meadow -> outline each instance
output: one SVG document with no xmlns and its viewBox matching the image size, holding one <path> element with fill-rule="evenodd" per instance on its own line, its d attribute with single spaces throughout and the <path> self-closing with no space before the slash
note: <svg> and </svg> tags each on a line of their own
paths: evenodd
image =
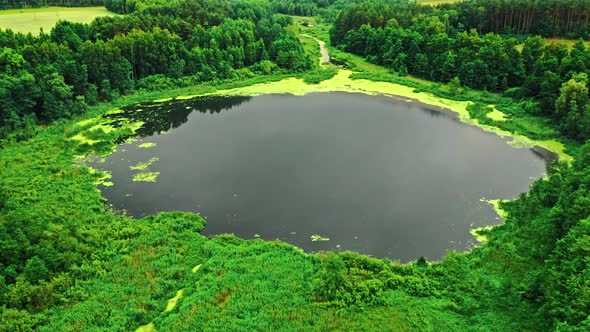
<svg viewBox="0 0 590 332">
<path fill-rule="evenodd" d="M 89 23 L 97 17 L 108 15 L 117 15 L 107 10 L 105 7 L 79 7 L 75 8 L 63 7 L 49 7 L 45 8 L 13 9 L 0 11 L 0 29 L 10 29 L 16 32 L 25 33 L 30 33 L 34 35 L 38 35 L 41 29 L 45 32 L 49 32 L 54 25 L 60 20 L 65 20 L 82 23 Z"/>
</svg>

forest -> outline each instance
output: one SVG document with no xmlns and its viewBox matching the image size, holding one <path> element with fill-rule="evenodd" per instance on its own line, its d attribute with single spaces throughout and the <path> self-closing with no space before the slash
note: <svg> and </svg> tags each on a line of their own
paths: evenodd
<svg viewBox="0 0 590 332">
<path fill-rule="evenodd" d="M 578 41 L 571 50 L 564 44 L 547 45 L 541 36 L 518 36 L 497 34 L 490 32 L 483 34 L 479 24 L 470 24 L 470 20 L 453 24 L 445 6 L 411 20 L 414 9 L 398 4 L 391 5 L 384 2 L 370 2 L 349 7 L 338 16 L 331 31 L 331 42 L 346 51 L 365 57 L 371 62 L 391 68 L 402 76 L 410 75 L 444 83 L 452 82 L 456 85 L 464 85 L 471 88 L 503 93 L 519 101 L 521 108 L 532 114 L 542 114 L 556 121 L 564 135 L 583 142 L 590 137 L 590 115 L 585 110 L 587 106 L 588 81 L 590 54 L 582 40 Z"/>
<path fill-rule="evenodd" d="M 122 15 L 98 18 L 90 24 L 61 21 L 50 31 L 36 36 L 0 30 L 0 331 L 155 331 L 229 330 L 552 331 L 590 331 L 590 102 L 589 98 L 590 50 L 583 41 L 588 38 L 589 0 L 469 0 L 432 6 L 405 0 L 221 0 L 106 0 L 102 2 L 72 1 L 57 2 L 1 1 L 0 8 L 20 8 L 50 5 L 71 6 L 102 5 Z M 552 132 L 565 143 L 574 161 L 551 164 L 548 177 L 536 180 L 528 192 L 500 205 L 507 215 L 503 224 L 480 232 L 488 241 L 467 253 L 450 252 L 438 263 L 422 258 L 406 264 L 386 258 L 378 259 L 351 252 L 306 253 L 282 241 L 245 240 L 229 234 L 208 239 L 199 233 L 207 222 L 195 213 L 168 212 L 137 219 L 108 208 L 95 185 L 106 175 L 78 164 L 87 153 L 106 154 L 121 140 L 134 134 L 128 126 L 95 132 L 97 143 L 83 146 L 65 138 L 94 127 L 73 125 L 118 107 L 189 88 L 201 92 L 290 77 L 318 76 L 317 60 L 306 49 L 292 15 L 315 16 L 329 31 L 328 48 L 360 78 L 403 82 L 457 100 L 475 100 L 470 112 L 475 117 L 492 101 L 501 101 L 520 126 L 490 122 L 511 131 L 541 136 Z M 545 36 L 580 39 L 571 46 L 547 42 Z M 380 68 L 378 75 L 366 68 Z"/>
<path fill-rule="evenodd" d="M 0 31 L 0 63 L 5 70 L 0 74 L 1 98 L 5 107 L 0 117 L 1 130 L 9 130 L 40 121 L 50 121 L 84 112 L 86 107 L 138 89 L 156 90 L 172 86 L 194 85 L 204 81 L 245 78 L 282 71 L 299 71 L 311 68 L 311 60 L 305 57 L 301 45 L 294 35 L 284 28 L 291 23 L 291 18 L 244 1 L 237 1 L 230 6 L 228 2 L 208 1 L 181 1 L 177 3 L 149 4 L 136 3 L 142 8 L 126 16 L 98 18 L 90 25 L 61 21 L 49 33 L 38 36 L 15 34 L 11 30 Z"/>
</svg>

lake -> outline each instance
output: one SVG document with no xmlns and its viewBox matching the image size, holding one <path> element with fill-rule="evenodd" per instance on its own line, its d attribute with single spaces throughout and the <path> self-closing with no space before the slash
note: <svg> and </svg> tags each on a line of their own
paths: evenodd
<svg viewBox="0 0 590 332">
<path fill-rule="evenodd" d="M 101 163 L 91 163 L 93 167 L 111 171 L 113 187 L 101 187 L 102 194 L 114 208 L 138 217 L 163 211 L 181 210 L 198 212 L 208 220 L 204 235 L 231 233 L 244 238 L 280 239 L 311 252 L 321 250 L 351 250 L 375 256 L 408 261 L 424 256 L 430 260 L 440 259 L 449 250 L 466 251 L 476 243 L 469 229 L 501 222 L 492 207 L 481 199 L 511 199 L 528 189 L 534 179 L 545 175 L 547 161 L 532 149 L 515 149 L 496 135 L 462 123 L 449 114 L 388 97 L 345 93 L 322 93 L 303 96 L 271 95 L 252 97 L 206 97 L 198 99 L 139 104 L 123 108 L 124 112 L 109 117 L 129 116 L 146 122 L 139 132 L 137 141 L 121 145 Z"/>
</svg>

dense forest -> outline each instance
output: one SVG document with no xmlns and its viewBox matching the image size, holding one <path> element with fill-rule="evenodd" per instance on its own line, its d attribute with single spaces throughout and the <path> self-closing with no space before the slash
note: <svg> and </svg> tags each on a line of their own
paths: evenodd
<svg viewBox="0 0 590 332">
<path fill-rule="evenodd" d="M 61 21 L 49 32 L 34 36 L 0 30 L 0 331 L 103 331 L 134 330 L 142 326 L 144 331 L 237 330 L 552 331 L 590 331 L 590 142 L 590 103 L 589 99 L 590 51 L 581 40 L 571 48 L 529 34 L 588 38 L 589 1 L 472 0 L 432 7 L 402 0 L 380 1 L 147 0 L 133 1 L 105 1 L 107 8 L 126 15 L 99 18 L 89 25 Z M 268 75 L 291 75 L 314 69 L 314 60 L 307 55 L 296 33 L 292 18 L 284 14 L 319 15 L 332 24 L 331 45 L 392 70 L 388 77 L 414 76 L 441 83 L 457 99 L 465 98 L 468 89 L 487 90 L 507 98 L 528 117 L 547 119 L 547 130 L 554 127 L 571 140 L 576 160 L 553 165 L 547 178 L 537 180 L 528 192 L 500 206 L 508 213 L 504 224 L 483 232 L 488 242 L 468 253 L 450 253 L 438 263 L 422 259 L 406 264 L 350 252 L 307 254 L 281 241 L 243 240 L 229 234 L 209 239 L 199 234 L 206 221 L 193 213 L 171 212 L 135 219 L 107 208 L 95 184 L 105 175 L 79 165 L 80 145 L 65 138 L 95 127 L 92 122 L 75 125 L 68 118 L 84 118 L 89 111 L 97 115 L 135 93 L 211 83 L 222 85 Z M 98 143 L 84 146 L 83 154 L 108 152 L 115 143 L 134 133 L 124 127 L 96 133 Z M 0 2 L 2 8 L 28 7 L 36 4 Z"/>
<path fill-rule="evenodd" d="M 590 113 L 585 111 L 588 105 L 588 76 L 590 72 L 590 52 L 581 40 L 571 50 L 564 44 L 545 45 L 544 39 L 538 36 L 525 38 L 522 44 L 515 38 L 492 33 L 481 34 L 474 27 L 467 31 L 458 31 L 448 18 L 440 19 L 442 11 L 436 10 L 409 21 L 414 9 L 400 4 L 391 5 L 386 2 L 371 2 L 349 7 L 339 15 L 331 31 L 332 43 L 348 51 L 365 57 L 371 62 L 388 67 L 403 76 L 408 74 L 430 80 L 467 86 L 475 89 L 502 92 L 519 100 L 522 108 L 533 114 L 541 114 L 552 118 L 559 124 L 563 134 L 581 141 L 590 138 Z"/>
<path fill-rule="evenodd" d="M 136 3 L 141 8 L 126 16 L 101 17 L 89 25 L 61 21 L 49 33 L 38 36 L 15 34 L 9 30 L 0 32 L 0 63 L 3 70 L 0 77 L 0 98 L 4 107 L 0 116 L 0 125 L 5 131 L 21 127 L 39 120 L 46 122 L 84 112 L 86 107 L 138 89 L 160 89 L 172 86 L 185 86 L 213 80 L 247 78 L 259 74 L 268 74 L 281 71 L 299 71 L 311 68 L 311 60 L 305 57 L 302 46 L 296 37 L 284 28 L 292 22 L 290 17 L 271 13 L 268 8 L 244 1 L 234 1 L 230 7 L 229 2 L 204 0 L 200 1 L 178 1 L 149 4 Z"/>
<path fill-rule="evenodd" d="M 103 6 L 105 1 L 101 0 L 2 0 L 0 3 L 0 9 L 12 9 L 31 8 L 35 8 L 51 6 L 74 7 L 102 6 Z"/>
</svg>

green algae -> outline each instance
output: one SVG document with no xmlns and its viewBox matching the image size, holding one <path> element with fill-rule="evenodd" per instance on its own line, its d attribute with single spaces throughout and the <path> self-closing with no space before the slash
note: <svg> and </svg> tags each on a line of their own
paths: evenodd
<svg viewBox="0 0 590 332">
<path fill-rule="evenodd" d="M 470 230 L 470 234 L 474 236 L 477 241 L 482 244 L 486 243 L 489 240 L 486 233 L 494 227 L 495 226 L 486 226 L 477 228 Z"/>
<path fill-rule="evenodd" d="M 490 205 L 498 215 L 498 216 L 504 220 L 506 219 L 508 215 L 507 211 L 503 210 L 500 206 L 500 203 L 503 201 L 500 199 L 489 199 L 483 198 L 479 201 L 484 202 Z"/>
<path fill-rule="evenodd" d="M 480 201 L 489 204 L 494 210 L 501 219 L 504 220 L 508 217 L 508 212 L 500 207 L 502 200 L 498 199 L 491 199 L 481 198 Z M 474 236 L 477 241 L 482 244 L 488 241 L 487 233 L 495 226 L 484 226 L 476 228 L 470 230 L 470 234 Z"/>
<path fill-rule="evenodd" d="M 109 115 L 116 114 L 120 114 L 124 112 L 122 109 L 118 108 L 114 108 L 112 109 L 105 113 L 105 114 Z"/>
<path fill-rule="evenodd" d="M 102 184 L 107 180 L 111 179 L 113 177 L 112 176 L 109 172 L 98 170 L 91 168 L 89 168 L 90 173 L 94 175 L 95 179 L 94 183 L 95 185 Z"/>
<path fill-rule="evenodd" d="M 192 273 L 196 273 L 200 268 L 202 264 L 199 264 L 197 265 L 191 269 Z"/>
<path fill-rule="evenodd" d="M 157 143 L 147 142 L 145 143 L 139 144 L 138 147 L 141 148 L 149 148 L 154 147 L 158 144 Z"/>
<path fill-rule="evenodd" d="M 73 134 L 65 139 L 76 142 L 79 147 L 87 147 L 81 150 L 81 154 L 85 155 L 89 152 L 87 148 L 99 147 L 101 151 L 93 151 L 104 156 L 109 154 L 115 151 L 116 147 L 113 141 L 117 138 L 123 136 L 132 136 L 145 123 L 142 121 L 135 121 L 125 118 L 115 120 L 99 116 L 77 122 L 72 127 Z"/>
<path fill-rule="evenodd" d="M 176 305 L 178 301 L 182 296 L 183 295 L 183 291 L 182 289 L 178 291 L 177 292 L 176 296 L 175 296 L 169 300 L 168 301 L 167 306 L 164 312 L 169 312 L 173 310 Z"/>
<path fill-rule="evenodd" d="M 154 323 L 153 322 L 142 326 L 141 326 L 134 331 L 136 332 L 152 332 L 156 331 Z"/>
<path fill-rule="evenodd" d="M 145 162 L 140 162 L 133 166 L 129 166 L 130 170 L 135 170 L 144 171 L 148 169 L 148 167 L 159 160 L 159 158 L 155 157 L 154 157 L 149 160 Z"/>
<path fill-rule="evenodd" d="M 105 187 L 111 187 L 115 184 L 114 183 L 110 181 L 106 181 L 101 184 Z"/>
<path fill-rule="evenodd" d="M 135 174 L 132 179 L 135 182 L 156 182 L 158 175 L 159 177 L 160 172 L 142 172 Z"/>
<path fill-rule="evenodd" d="M 175 98 L 170 97 L 169 98 L 165 98 L 154 100 L 153 101 L 153 102 L 158 103 L 170 101 L 174 99 Z"/>
<path fill-rule="evenodd" d="M 322 241 L 328 241 L 331 240 L 327 237 L 324 237 L 320 235 L 316 234 L 310 236 L 311 240 L 311 241 L 315 242 Z"/>
<path fill-rule="evenodd" d="M 473 103 L 469 101 L 457 101 L 438 97 L 430 93 L 417 91 L 411 87 L 395 83 L 374 81 L 363 79 L 354 80 L 350 78 L 352 71 L 348 70 L 340 70 L 333 78 L 323 81 L 317 85 L 309 85 L 304 83 L 302 79 L 290 78 L 277 82 L 257 84 L 245 87 L 219 91 L 214 94 L 223 95 L 243 95 L 254 96 L 266 94 L 276 94 L 287 93 L 295 95 L 302 95 L 321 92 L 338 92 L 361 93 L 369 95 L 384 95 L 397 98 L 401 100 L 410 102 L 417 101 L 421 103 L 442 108 L 454 112 L 460 121 L 467 124 L 477 126 L 488 132 L 494 133 L 501 137 L 513 138 L 508 144 L 516 148 L 532 148 L 537 146 L 548 150 L 556 154 L 562 161 L 572 161 L 572 157 L 565 153 L 565 146 L 561 143 L 554 140 L 539 141 L 492 126 L 482 124 L 470 117 L 466 107 Z"/>
<path fill-rule="evenodd" d="M 556 154 L 560 160 L 571 161 L 572 157 L 565 153 L 565 146 L 561 143 L 554 140 L 537 141 L 515 133 L 509 132 L 496 127 L 482 124 L 476 119 L 471 118 L 466 107 L 473 103 L 469 101 L 457 101 L 436 96 L 432 93 L 417 91 L 415 88 L 396 83 L 369 80 L 365 79 L 354 79 L 350 77 L 353 71 L 340 69 L 335 76 L 318 84 L 306 84 L 303 79 L 290 77 L 279 81 L 254 84 L 247 86 L 216 91 L 198 95 L 185 95 L 173 98 L 167 98 L 153 101 L 158 103 L 175 99 L 188 99 L 203 96 L 221 95 L 226 96 L 234 95 L 251 96 L 256 96 L 268 94 L 289 94 L 301 96 L 311 93 L 334 92 L 362 93 L 369 95 L 383 95 L 396 98 L 403 101 L 412 102 L 417 102 L 451 111 L 456 114 L 460 121 L 467 124 L 477 126 L 488 132 L 494 133 L 501 137 L 513 138 L 508 144 L 516 148 L 529 148 L 540 147 L 548 150 Z M 502 112 L 496 110 L 487 114 L 495 121 L 507 120 Z"/>
<path fill-rule="evenodd" d="M 489 106 L 493 108 L 492 112 L 487 113 L 486 116 L 488 118 L 494 121 L 498 121 L 500 122 L 507 121 L 506 114 L 500 111 L 495 108 L 495 105 L 491 105 Z"/>
</svg>

